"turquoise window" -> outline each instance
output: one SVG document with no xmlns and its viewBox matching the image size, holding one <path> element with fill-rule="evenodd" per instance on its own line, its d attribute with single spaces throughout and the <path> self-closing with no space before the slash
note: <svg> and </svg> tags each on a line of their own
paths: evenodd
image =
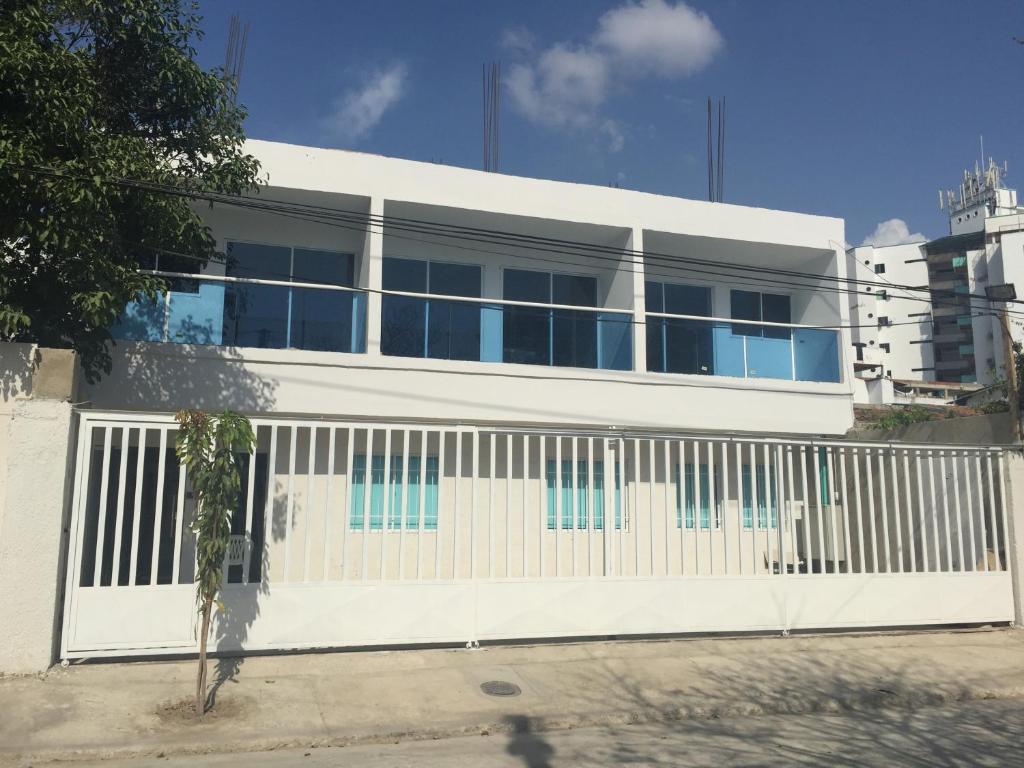
<svg viewBox="0 0 1024 768">
<path fill-rule="evenodd" d="M 763 465 L 753 467 L 749 464 L 744 464 L 741 471 L 742 491 L 742 514 L 743 526 L 745 530 L 751 530 L 753 526 L 754 498 L 756 492 L 756 500 L 758 520 L 758 528 L 763 529 L 768 527 L 769 514 L 772 528 L 778 528 L 778 514 L 777 493 L 774 464 L 770 464 L 768 468 L 768 488 L 766 493 L 764 472 Z"/>
<path fill-rule="evenodd" d="M 405 529 L 417 530 L 422 516 L 424 530 L 436 530 L 438 522 L 438 496 L 439 480 L 438 457 L 428 456 L 424 473 L 425 494 L 421 488 L 421 457 L 410 455 L 407 498 L 403 508 L 403 455 L 391 455 L 387 484 L 389 490 L 385 495 L 385 463 L 383 455 L 374 455 L 371 462 L 369 509 L 369 530 L 383 530 L 385 500 L 387 495 L 387 524 L 389 530 L 400 530 L 402 524 L 401 513 L 405 509 Z M 354 455 L 353 459 L 350 528 L 354 530 L 364 529 L 364 510 L 366 502 L 366 455 Z"/>
<path fill-rule="evenodd" d="M 696 513 L 696 475 L 693 463 L 686 463 L 683 470 L 685 483 L 680 484 L 680 469 L 678 464 L 675 465 L 676 495 L 676 506 L 677 528 L 683 524 L 683 511 L 682 496 L 685 495 L 685 524 L 687 529 L 693 529 L 695 525 Z M 700 525 L 702 529 L 709 529 L 712 491 L 708 464 L 699 464 L 700 490 Z"/>
<path fill-rule="evenodd" d="M 570 531 L 573 526 L 573 509 L 575 505 L 576 528 L 583 530 L 587 529 L 589 485 L 587 460 L 577 460 L 576 485 L 576 494 L 573 493 L 572 459 L 563 459 L 561 463 L 561 529 Z M 553 458 L 546 461 L 547 519 L 547 529 L 555 530 L 558 514 L 558 499 L 555 492 L 558 482 L 557 464 Z M 604 526 L 604 469 L 602 461 L 594 461 L 594 529 L 601 530 Z M 615 479 L 615 528 L 621 528 L 621 492 L 618 474 L 618 464 L 616 464 Z"/>
</svg>

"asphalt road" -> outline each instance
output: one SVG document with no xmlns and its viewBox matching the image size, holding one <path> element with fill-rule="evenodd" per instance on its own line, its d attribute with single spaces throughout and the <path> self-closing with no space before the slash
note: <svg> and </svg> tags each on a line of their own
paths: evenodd
<svg viewBox="0 0 1024 768">
<path fill-rule="evenodd" d="M 440 740 L 251 753 L 151 758 L 70 764 L 82 768 L 221 768 L 225 766 L 301 768 L 464 768 L 480 766 L 542 768 L 562 766 L 786 766 L 1011 766 L 1024 765 L 1024 700 L 993 700 L 917 710 L 877 710 L 829 715 L 785 715 L 613 727 L 537 733 L 527 721 L 509 723 L 515 731 Z"/>
</svg>

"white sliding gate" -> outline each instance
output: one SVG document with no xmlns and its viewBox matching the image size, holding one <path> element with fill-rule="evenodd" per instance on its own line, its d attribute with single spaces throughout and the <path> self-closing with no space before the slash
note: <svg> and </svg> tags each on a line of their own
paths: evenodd
<svg viewBox="0 0 1024 768">
<path fill-rule="evenodd" d="M 220 650 L 309 648 L 529 638 L 997 622 L 1012 621 L 1011 581 L 1005 554 L 1004 458 L 1000 450 L 985 447 L 883 444 L 609 432 L 573 434 L 447 425 L 399 424 L 260 418 L 254 454 L 242 458 L 242 499 L 232 521 L 234 537 L 213 645 Z M 87 412 L 81 415 L 61 657 L 179 653 L 195 651 L 194 547 L 189 484 L 174 455 L 175 425 L 171 417 Z"/>
</svg>

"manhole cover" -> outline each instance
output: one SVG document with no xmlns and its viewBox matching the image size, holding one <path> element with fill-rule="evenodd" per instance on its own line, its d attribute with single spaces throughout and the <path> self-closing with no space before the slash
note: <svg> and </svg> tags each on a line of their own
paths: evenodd
<svg viewBox="0 0 1024 768">
<path fill-rule="evenodd" d="M 480 687 L 485 694 L 492 696 L 516 696 L 521 693 L 521 689 L 515 684 L 505 681 L 496 681 L 483 682 Z"/>
</svg>

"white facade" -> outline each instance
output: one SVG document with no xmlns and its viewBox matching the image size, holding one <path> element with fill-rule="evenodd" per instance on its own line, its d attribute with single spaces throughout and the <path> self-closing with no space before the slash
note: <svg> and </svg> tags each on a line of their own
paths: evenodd
<svg viewBox="0 0 1024 768">
<path fill-rule="evenodd" d="M 854 347 L 854 366 L 858 377 L 868 380 L 881 379 L 908 381 L 931 379 L 933 370 L 930 305 L 925 294 L 900 289 L 893 286 L 926 286 L 928 281 L 927 265 L 921 242 L 881 247 L 863 246 L 847 250 L 849 276 L 861 282 L 856 285 L 856 293 L 850 295 L 851 336 Z"/>
<path fill-rule="evenodd" d="M 247 148 L 261 160 L 270 183 L 255 200 L 315 204 L 331 214 L 315 221 L 221 204 L 199 207 L 223 250 L 238 242 L 352 253 L 355 291 L 365 290 L 365 353 L 121 341 L 116 349 L 113 372 L 84 393 L 95 408 L 170 412 L 183 407 L 230 408 L 248 412 L 488 423 L 840 435 L 852 425 L 852 368 L 846 331 L 803 331 L 794 326 L 846 326 L 850 310 L 828 278 L 845 277 L 842 220 L 667 197 L 625 190 L 522 178 L 350 152 L 253 141 Z M 486 361 L 401 357 L 382 353 L 381 305 L 388 293 L 381 275 L 391 257 L 480 267 L 480 298 L 469 306 L 511 312 L 503 286 L 508 270 L 539 270 L 594 278 L 597 301 L 593 311 L 612 312 L 628 326 L 629 360 L 617 369 L 501 362 L 501 348 Z M 714 341 L 719 369 L 728 350 L 729 371 L 660 372 L 648 370 L 646 324 L 687 322 L 685 317 L 645 318 L 645 280 L 699 287 L 711 298 L 705 315 L 730 320 L 733 289 L 783 295 L 794 328 L 767 328 L 766 339 L 738 338 L 732 324 L 691 318 Z M 837 380 L 799 380 L 804 341 L 827 342 L 831 333 L 839 347 L 833 375 L 807 377 Z M 806 273 L 811 289 L 790 287 L 791 279 L 771 273 L 775 269 Z M 213 263 L 203 275 L 215 278 L 226 269 Z M 348 218 L 327 220 L 341 211 Z"/>
</svg>

